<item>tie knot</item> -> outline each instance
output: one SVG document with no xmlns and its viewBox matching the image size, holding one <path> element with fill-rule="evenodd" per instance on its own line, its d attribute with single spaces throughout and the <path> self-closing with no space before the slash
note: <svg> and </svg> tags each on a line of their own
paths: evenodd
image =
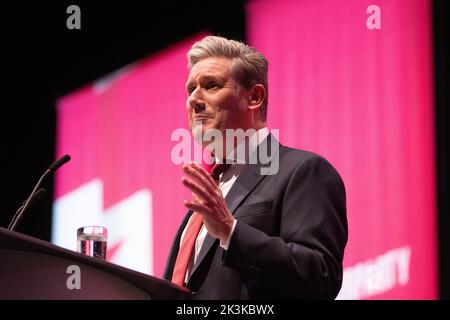
<svg viewBox="0 0 450 320">
<path fill-rule="evenodd" d="M 211 177 L 215 180 L 217 184 L 219 183 L 219 179 L 220 175 L 228 169 L 231 165 L 232 164 L 222 163 L 217 163 L 215 164 L 214 164 L 210 172 Z"/>
</svg>

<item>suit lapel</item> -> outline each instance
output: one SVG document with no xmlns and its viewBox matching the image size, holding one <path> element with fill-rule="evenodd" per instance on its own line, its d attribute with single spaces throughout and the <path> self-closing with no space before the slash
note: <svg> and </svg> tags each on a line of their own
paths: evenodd
<svg viewBox="0 0 450 320">
<path fill-rule="evenodd" d="M 225 198 L 228 207 L 233 215 L 236 210 L 242 202 L 253 190 L 266 175 L 261 174 L 261 168 L 265 166 L 258 161 L 254 164 L 246 164 L 236 180 Z M 213 237 L 208 233 L 205 238 L 195 264 L 192 270 L 191 275 L 187 282 L 189 282 L 195 272 L 215 243 L 218 243 L 219 240 Z M 272 152 L 269 163 L 277 156 L 279 148 L 279 142 L 270 134 L 266 140 L 261 143 L 267 143 L 267 141 L 278 148 L 276 152 Z"/>
</svg>

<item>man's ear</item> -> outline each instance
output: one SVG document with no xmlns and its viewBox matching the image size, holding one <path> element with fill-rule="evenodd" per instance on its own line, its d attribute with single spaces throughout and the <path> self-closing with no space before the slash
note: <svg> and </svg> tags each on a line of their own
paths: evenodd
<svg viewBox="0 0 450 320">
<path fill-rule="evenodd" d="M 255 110 L 261 108 L 263 102 L 266 96 L 266 91 L 263 85 L 261 84 L 256 84 L 249 90 L 248 101 L 248 106 L 250 110 Z"/>
</svg>

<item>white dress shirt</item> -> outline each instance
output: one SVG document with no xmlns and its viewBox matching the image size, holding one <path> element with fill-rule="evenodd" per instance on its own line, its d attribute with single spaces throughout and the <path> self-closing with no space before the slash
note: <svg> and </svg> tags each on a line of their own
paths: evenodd
<svg viewBox="0 0 450 320">
<path fill-rule="evenodd" d="M 219 176 L 219 188 L 221 189 L 223 197 L 225 198 L 245 165 L 246 161 L 242 156 L 246 156 L 242 153 L 237 152 L 237 156 L 232 159 L 229 153 L 226 160 L 226 162 L 230 161 L 234 162 L 226 171 Z M 195 264 L 206 236 L 208 232 L 205 226 L 203 225 L 200 230 L 196 240 L 194 249 L 188 265 L 185 282 L 187 283 L 191 273 L 192 269 Z M 267 127 L 263 127 L 255 132 L 257 139 L 253 139 L 251 135 L 248 140 L 248 156 L 255 152 L 259 144 L 264 141 L 269 134 L 270 133 Z M 220 245 L 224 250 L 228 250 L 229 244 L 236 225 L 236 220 L 234 220 L 233 226 L 226 242 L 224 244 L 221 240 Z M 180 247 L 186 231 L 185 227 L 180 240 Z M 237 146 L 236 150 L 243 146 L 244 141 L 240 141 Z"/>
</svg>

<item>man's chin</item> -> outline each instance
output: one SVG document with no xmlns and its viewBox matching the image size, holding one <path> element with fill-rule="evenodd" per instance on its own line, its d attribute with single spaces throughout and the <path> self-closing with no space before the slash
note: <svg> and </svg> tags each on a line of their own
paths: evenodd
<svg viewBox="0 0 450 320">
<path fill-rule="evenodd" d="M 222 144 L 223 140 L 221 130 L 214 128 L 207 128 L 203 127 L 193 127 L 192 134 L 195 141 L 204 148 L 208 149 L 212 152 L 217 152 L 218 149 L 222 150 Z"/>
<path fill-rule="evenodd" d="M 204 130 L 201 129 L 203 128 L 195 128 L 195 126 L 192 130 L 192 135 L 194 139 L 198 144 L 203 145 L 203 140 Z"/>
</svg>

